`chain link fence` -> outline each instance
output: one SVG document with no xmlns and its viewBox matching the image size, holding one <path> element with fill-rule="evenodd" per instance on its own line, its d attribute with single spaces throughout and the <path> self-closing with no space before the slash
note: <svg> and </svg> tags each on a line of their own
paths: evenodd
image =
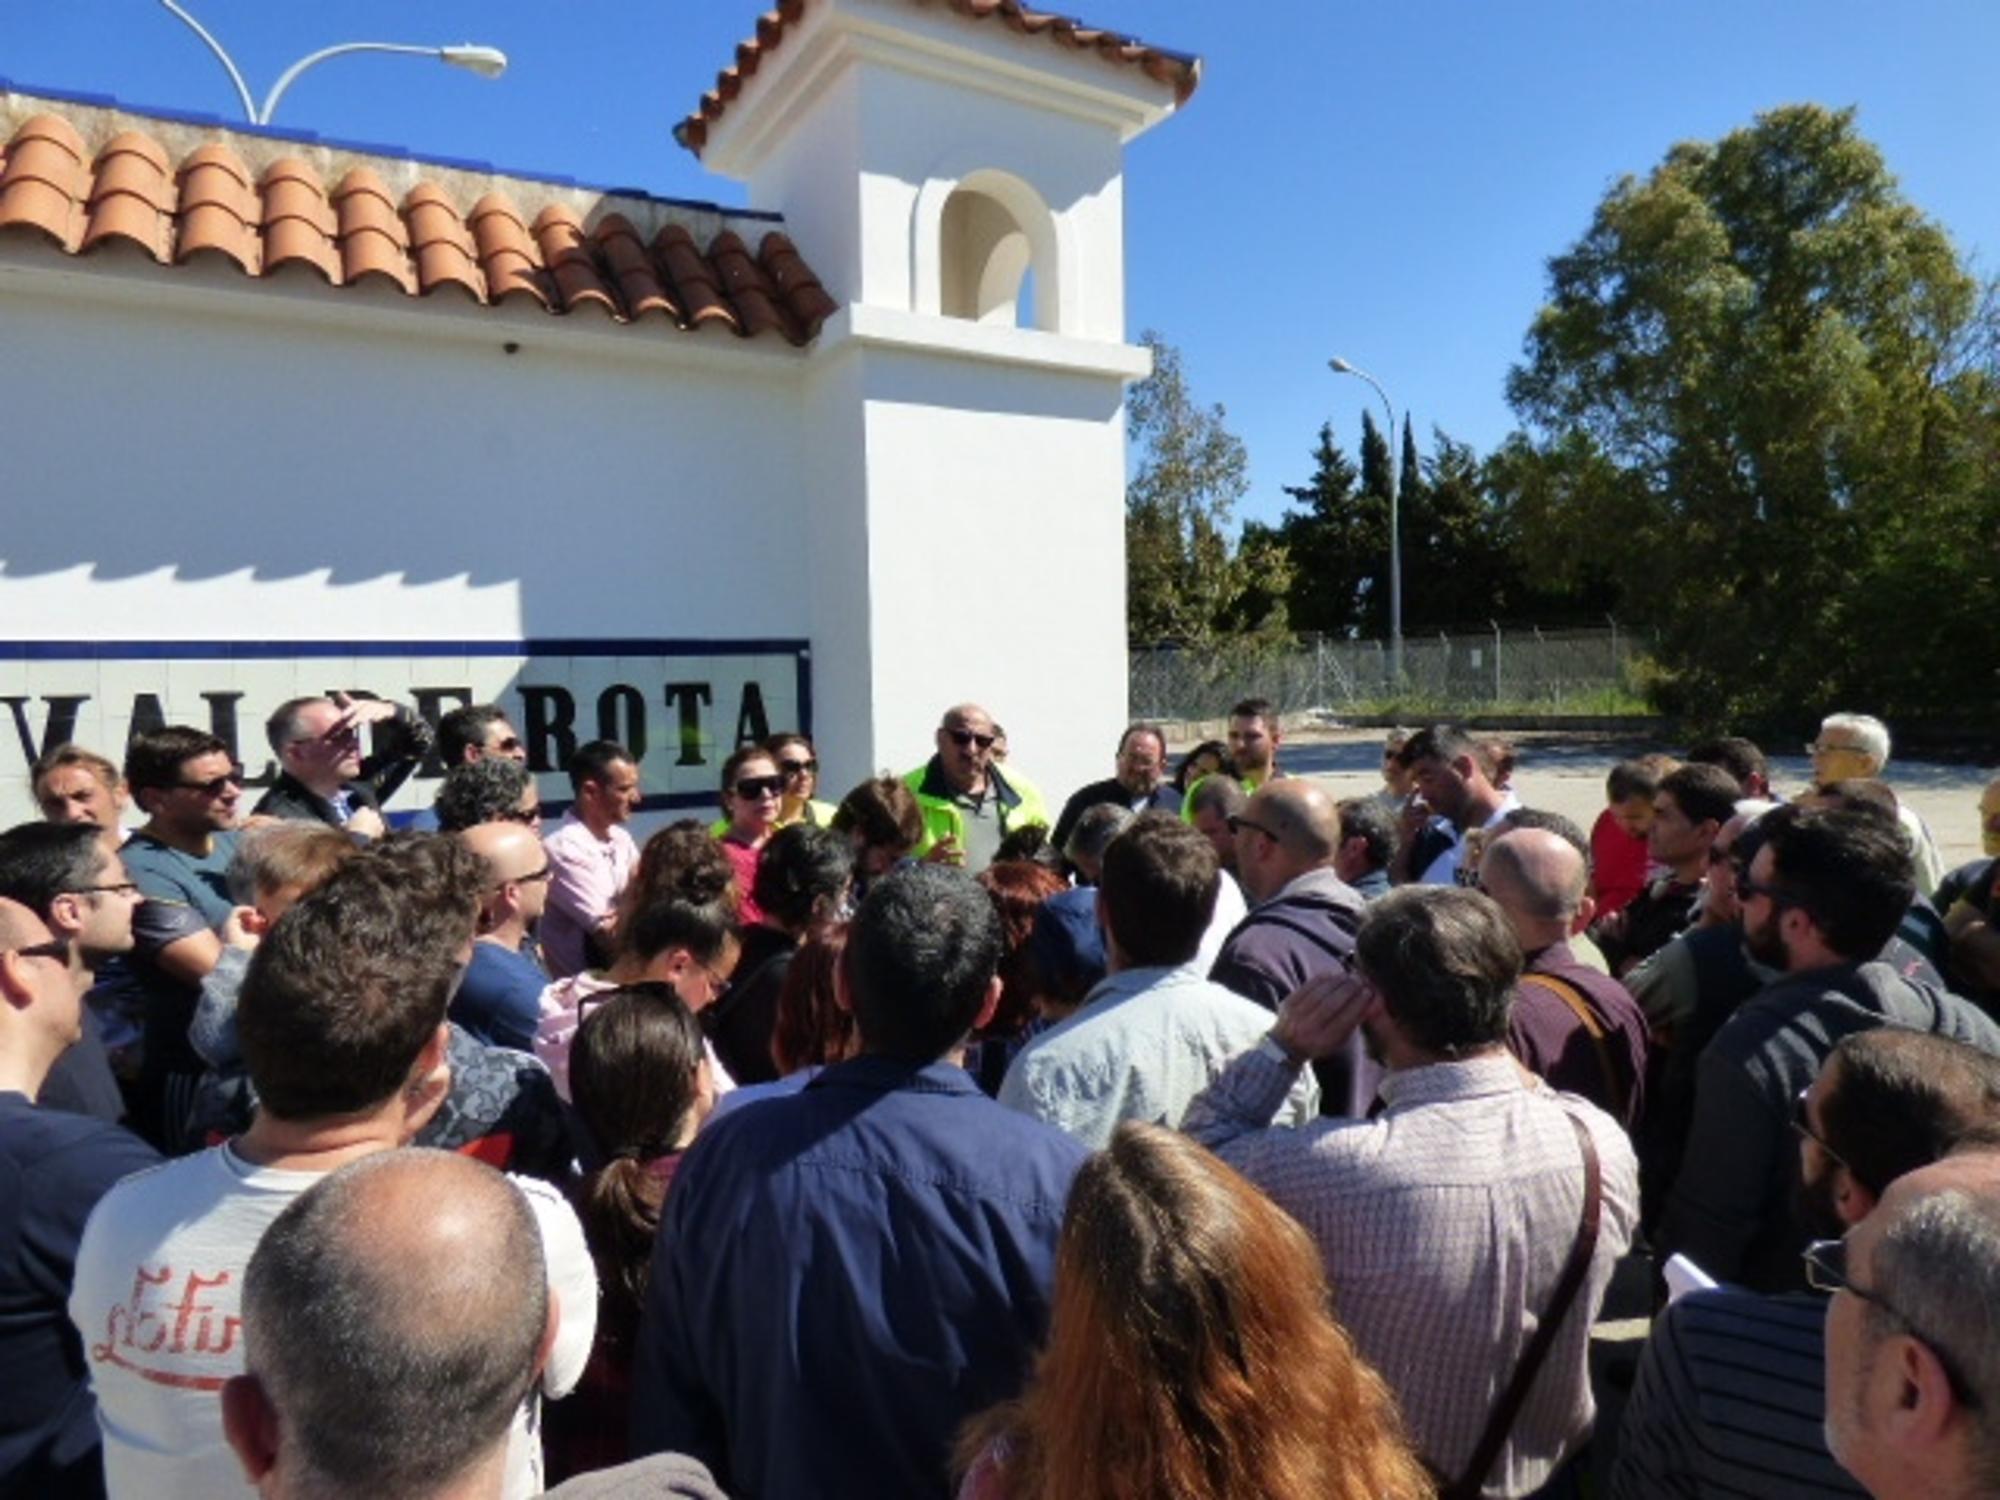
<svg viewBox="0 0 2000 1500">
<path fill-rule="evenodd" d="M 1394 680 L 1388 642 L 1308 636 L 1278 643 L 1231 638 L 1203 648 L 1156 647 L 1131 650 L 1128 669 L 1131 712 L 1138 718 L 1207 720 L 1224 717 L 1232 704 L 1252 695 L 1268 698 L 1285 714 L 1320 710 L 1347 714 L 1420 709 L 1434 713 L 1505 712 L 1620 714 L 1646 712 L 1632 672 L 1644 645 L 1615 625 L 1590 630 L 1492 629 L 1478 633 L 1405 635 L 1401 685 Z"/>
</svg>

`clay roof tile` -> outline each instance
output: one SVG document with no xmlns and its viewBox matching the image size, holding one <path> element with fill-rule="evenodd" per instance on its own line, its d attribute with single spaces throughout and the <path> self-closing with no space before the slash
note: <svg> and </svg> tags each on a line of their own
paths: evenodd
<svg viewBox="0 0 2000 1500">
<path fill-rule="evenodd" d="M 110 240 L 121 239 L 135 243 L 162 264 L 171 259 L 172 213 L 176 200 L 166 152 L 153 138 L 138 132 L 124 132 L 107 143 L 97 156 L 93 183 L 86 202 L 86 227 L 79 247 L 86 252 Z"/>
<path fill-rule="evenodd" d="M 19 226 L 39 232 L 72 254 L 80 247 L 84 226 L 84 204 L 92 178 L 84 160 L 86 147 L 78 131 L 58 115 L 39 114 L 21 123 L 0 155 L 0 228 Z"/>
<path fill-rule="evenodd" d="M 560 198 L 541 206 L 530 226 L 506 192 L 489 192 L 465 215 L 438 181 L 419 182 L 399 203 L 381 173 L 365 165 L 352 166 L 329 192 L 319 169 L 299 156 L 279 157 L 254 176 L 229 141 L 201 143 L 177 159 L 156 137 L 136 129 L 112 137 L 91 161 L 84 136 L 62 115 L 47 113 L 25 120 L 0 146 L 0 228 L 25 227 L 72 255 L 112 240 L 130 240 L 165 265 L 221 254 L 252 278 L 306 264 L 334 287 L 382 277 L 410 296 L 453 285 L 481 304 L 530 297 L 552 314 L 570 314 L 586 307 L 619 322 L 663 315 L 685 329 L 718 325 L 747 338 L 772 331 L 799 345 L 814 335 L 837 306 L 783 233 L 766 233 L 754 255 L 736 231 L 723 229 L 704 253 L 685 226 L 669 218 L 647 244 L 629 217 L 610 211 L 589 228 L 577 208 Z M 760 23 L 760 32 L 776 35 L 802 14 L 807 0 L 782 0 Z M 755 71 L 759 48 L 746 51 L 744 71 Z"/>
<path fill-rule="evenodd" d="M 180 202 L 175 259 L 179 263 L 205 251 L 223 254 L 248 275 L 259 275 L 264 249 L 259 233 L 262 212 L 250 184 L 249 171 L 235 153 L 219 143 L 199 148 L 182 162 L 179 172 Z"/>
<path fill-rule="evenodd" d="M 709 258 L 721 275 L 726 292 L 737 311 L 745 336 L 753 336 L 769 330 L 779 331 L 793 344 L 803 343 L 803 336 L 776 294 L 776 289 L 752 256 L 740 237 L 732 231 L 724 230 L 710 243 Z"/>
<path fill-rule="evenodd" d="M 806 339 L 815 336 L 823 322 L 837 310 L 837 304 L 807 265 L 788 236 L 773 230 L 764 236 L 758 250 L 761 263 L 787 305 Z"/>
<path fill-rule="evenodd" d="M 623 215 L 611 214 L 600 221 L 592 232 L 597 251 L 617 286 L 621 299 L 629 317 L 636 320 L 652 313 L 663 313 L 678 323 L 682 320 L 684 310 L 666 290 L 636 230 Z"/>
<path fill-rule="evenodd" d="M 1094 50 L 1111 63 L 1138 65 L 1150 78 L 1174 88 L 1177 102 L 1185 103 L 1200 82 L 1200 60 L 1151 46 L 1138 40 L 1060 14 L 1032 9 L 1016 0 L 944 0 L 949 10 L 971 21 L 999 17 L 1013 30 L 1026 36 L 1046 36 L 1075 50 Z M 777 7 L 759 18 L 754 37 L 738 46 L 734 64 L 718 74 L 715 87 L 702 95 L 697 107 L 674 128 L 678 143 L 699 155 L 706 147 L 710 128 L 740 91 L 744 80 L 755 73 L 764 55 L 781 45 L 787 31 L 804 13 L 808 0 L 782 0 Z"/>
<path fill-rule="evenodd" d="M 511 296 L 526 295 L 545 309 L 552 305 L 541 256 L 518 209 L 505 194 L 488 193 L 476 203 L 468 219 L 490 295 L 498 303 Z"/>
<path fill-rule="evenodd" d="M 532 227 L 542 254 L 560 294 L 563 310 L 572 312 L 586 305 L 622 321 L 625 313 L 599 265 L 591 238 L 586 234 L 581 218 L 567 206 L 552 203 L 538 214 Z"/>
<path fill-rule="evenodd" d="M 716 272 L 703 257 L 687 229 L 677 224 L 668 224 L 656 235 L 652 247 L 655 263 L 663 270 L 683 309 L 683 324 L 692 328 L 718 324 L 740 332 L 740 320 L 723 298 Z"/>
<path fill-rule="evenodd" d="M 337 240 L 338 218 L 317 173 L 299 159 L 287 157 L 270 164 L 259 183 L 265 266 L 268 271 L 295 262 L 317 270 L 330 283 L 338 285 L 345 279 Z"/>
<path fill-rule="evenodd" d="M 371 276 L 384 276 L 410 295 L 418 291 L 409 253 L 410 237 L 386 183 L 371 169 L 358 167 L 347 172 L 330 197 L 337 217 L 336 239 L 345 283 L 352 283 Z"/>
<path fill-rule="evenodd" d="M 415 260 L 419 293 L 426 295 L 445 285 L 457 286 L 478 301 L 487 301 L 488 291 L 483 273 L 475 257 L 477 247 L 451 198 L 437 184 L 427 181 L 415 185 L 404 198 L 403 211 Z"/>
</svg>

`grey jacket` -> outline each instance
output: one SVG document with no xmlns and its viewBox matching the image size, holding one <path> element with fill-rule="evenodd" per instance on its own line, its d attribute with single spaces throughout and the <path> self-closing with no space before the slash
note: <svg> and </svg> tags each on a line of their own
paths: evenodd
<svg viewBox="0 0 2000 1500">
<path fill-rule="evenodd" d="M 1713 1277 L 1772 1293 L 1804 1285 L 1799 1255 L 1805 1237 L 1795 1225 L 1791 1202 L 1801 1163 L 1789 1126 L 1798 1095 L 1812 1084 L 1827 1056 L 1844 1036 L 1889 1024 L 1950 1037 L 2000 1056 L 2000 1027 L 1971 1003 L 1932 985 L 1903 978 L 1885 963 L 1840 965 L 1782 976 L 1745 1003 L 1720 1029 L 1698 1062 L 1694 1117 L 1682 1166 L 1663 1219 L 1663 1252 L 1684 1252 Z"/>
</svg>

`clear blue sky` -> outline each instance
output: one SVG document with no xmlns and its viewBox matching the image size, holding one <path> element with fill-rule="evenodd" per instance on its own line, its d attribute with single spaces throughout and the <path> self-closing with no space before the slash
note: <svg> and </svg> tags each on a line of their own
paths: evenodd
<svg viewBox="0 0 2000 1500">
<path fill-rule="evenodd" d="M 1992 0 L 1455 0 L 1350 5 L 1326 0 L 1075 0 L 1084 17 L 1205 58 L 1205 81 L 1187 109 L 1134 146 L 1127 178 L 1130 330 L 1155 327 L 1183 349 L 1198 397 L 1221 402 L 1252 453 L 1253 488 L 1242 515 L 1269 518 L 1284 504 L 1280 485 L 1304 479 L 1317 423 L 1330 417 L 1351 450 L 1368 387 L 1324 370 L 1332 352 L 1373 370 L 1426 439 L 1432 422 L 1486 451 L 1512 428 L 1501 385 L 1543 292 L 1543 262 L 1576 238 L 1608 183 L 1649 169 L 1675 140 L 1716 137 L 1769 107 L 1798 100 L 1852 106 L 1915 202 L 1942 222 L 1985 271 L 2000 269 L 2000 4 Z M 424 0 L 186 0 L 238 59 L 258 96 L 291 60 L 317 47 L 351 39 L 491 43 L 510 55 L 508 75 L 492 84 L 419 60 L 350 57 L 314 70 L 285 99 L 277 124 L 676 196 L 742 203 L 738 185 L 709 176 L 668 134 L 755 20 L 749 0 Z M 0 74 L 16 83 L 109 93 L 132 105 L 237 113 L 225 75 L 195 38 L 152 0 L 0 0 Z"/>
</svg>

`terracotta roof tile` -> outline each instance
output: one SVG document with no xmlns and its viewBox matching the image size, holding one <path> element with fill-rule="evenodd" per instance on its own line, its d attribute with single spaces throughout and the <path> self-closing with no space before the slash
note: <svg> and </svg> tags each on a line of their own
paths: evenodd
<svg viewBox="0 0 2000 1500">
<path fill-rule="evenodd" d="M 683 308 L 682 326 L 698 328 L 717 323 L 736 331 L 742 331 L 742 322 L 723 298 L 715 270 L 702 256 L 689 231 L 681 225 L 669 224 L 656 235 L 652 248 L 655 261 L 665 270 Z"/>
<path fill-rule="evenodd" d="M 537 216 L 532 227 L 544 262 L 555 282 L 565 312 L 587 306 L 614 318 L 623 316 L 619 298 L 610 290 L 582 221 L 574 211 L 563 205 L 548 205 Z"/>
<path fill-rule="evenodd" d="M 303 263 L 318 271 L 328 283 L 339 285 L 344 278 L 336 235 L 339 221 L 318 174 L 297 158 L 286 157 L 270 164 L 261 178 L 261 223 L 266 269 L 274 270 L 286 264 Z"/>
<path fill-rule="evenodd" d="M 706 253 L 688 227 L 644 197 L 590 196 L 508 177 L 462 212 L 464 177 L 455 189 L 424 175 L 421 164 L 370 157 L 348 166 L 330 191 L 322 155 L 288 155 L 264 137 L 141 118 L 136 123 L 159 130 L 123 128 L 130 116 L 31 114 L 0 139 L 0 231 L 26 229 L 72 255 L 122 239 L 166 266 L 218 255 L 252 278 L 303 265 L 336 288 L 380 279 L 413 297 L 448 288 L 480 305 L 524 300 L 560 316 L 584 311 L 618 323 L 670 321 L 681 329 L 721 328 L 749 338 L 771 332 L 798 346 L 808 341 L 837 307 L 785 234 L 766 233 L 754 255 L 739 232 L 714 229 L 716 210 L 694 220 L 711 239 Z M 765 19 L 776 25 L 805 2 L 794 0 Z M 0 84 L 0 132 L 6 132 L 10 97 Z"/>
<path fill-rule="evenodd" d="M 72 254 L 79 248 L 84 228 L 84 204 L 91 182 L 84 140 L 69 122 L 56 115 L 39 114 L 23 122 L 0 153 L 0 227 L 20 226 L 38 231 Z"/>
<path fill-rule="evenodd" d="M 336 234 L 344 282 L 353 283 L 372 276 L 386 277 L 411 296 L 418 290 L 409 257 L 410 237 L 389 188 L 373 170 L 358 167 L 347 172 L 331 196 L 337 222 Z"/>
<path fill-rule="evenodd" d="M 682 322 L 683 308 L 667 291 L 636 229 L 621 215 L 614 214 L 604 217 L 593 232 L 599 254 L 615 279 L 628 315 L 636 320 L 656 311 L 664 313 L 678 323 Z"/>
<path fill-rule="evenodd" d="M 495 193 L 484 196 L 476 203 L 468 220 L 478 249 L 478 259 L 492 298 L 497 302 L 515 295 L 527 295 L 545 309 L 552 305 L 542 272 L 542 258 L 517 208 L 505 195 Z"/>
<path fill-rule="evenodd" d="M 173 257 L 178 263 L 206 250 L 223 254 L 249 275 L 260 274 L 263 245 L 261 234 L 261 205 L 252 189 L 249 170 L 228 147 L 217 144 L 200 148 L 184 160 L 179 170 L 179 234 Z"/>
<path fill-rule="evenodd" d="M 162 264 L 169 261 L 177 195 L 170 176 L 169 158 L 157 141 L 137 132 L 125 132 L 111 139 L 96 157 L 92 186 L 86 201 L 87 222 L 80 248 L 86 252 L 109 240 L 122 239 L 136 244 Z"/>
<path fill-rule="evenodd" d="M 1031 9 L 1016 0 L 943 0 L 950 10 L 973 21 L 996 17 L 1022 35 L 1047 37 L 1076 51 L 1094 51 L 1111 63 L 1136 66 L 1157 81 L 1174 89 L 1177 101 L 1185 104 L 1200 80 L 1200 59 L 1147 44 L 1128 36 L 1053 13 Z M 675 138 L 698 156 L 706 146 L 709 129 L 738 95 L 747 79 L 757 72 L 766 54 L 781 45 L 789 27 L 800 21 L 810 0 L 783 0 L 759 18 L 754 36 L 737 46 L 734 64 L 720 72 L 712 89 L 703 94 L 695 110 L 674 127 Z"/>
</svg>

